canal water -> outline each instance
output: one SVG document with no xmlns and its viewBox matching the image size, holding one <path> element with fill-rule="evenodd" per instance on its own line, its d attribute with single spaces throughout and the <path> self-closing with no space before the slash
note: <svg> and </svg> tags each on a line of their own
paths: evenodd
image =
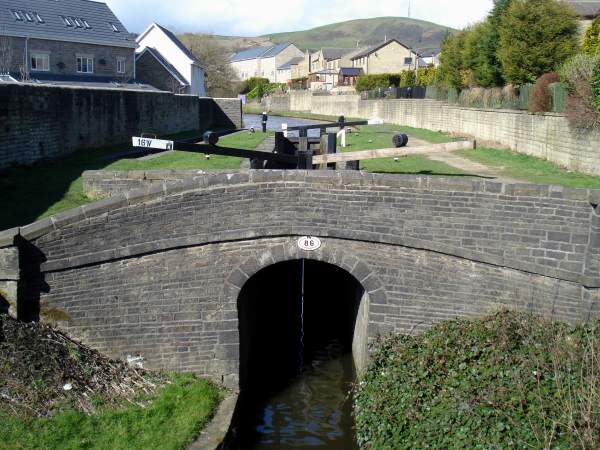
<svg viewBox="0 0 600 450">
<path fill-rule="evenodd" d="M 352 401 L 351 390 L 356 376 L 351 350 L 356 314 L 363 290 L 359 283 L 351 276 L 337 267 L 314 261 L 300 260 L 276 264 L 258 273 L 247 282 L 238 299 L 238 309 L 240 313 L 240 372 L 242 389 L 239 400 L 232 448 L 238 450 L 266 449 L 270 450 L 311 449 L 353 450 L 358 448 L 355 442 L 354 424 L 351 412 Z"/>
<path fill-rule="evenodd" d="M 317 121 L 313 120 L 288 117 L 272 116 L 268 116 L 267 129 L 273 131 L 282 131 L 281 124 L 286 123 L 290 126 L 310 125 L 314 124 L 323 123 L 323 121 Z M 245 128 L 253 128 L 256 130 L 262 129 L 262 116 L 255 114 L 244 114 L 243 119 Z M 316 130 L 308 130 L 308 137 L 319 137 L 320 132 L 317 128 Z"/>
</svg>

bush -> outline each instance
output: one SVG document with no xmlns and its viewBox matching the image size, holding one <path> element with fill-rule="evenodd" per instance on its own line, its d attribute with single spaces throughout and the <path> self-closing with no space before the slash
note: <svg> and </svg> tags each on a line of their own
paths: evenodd
<svg viewBox="0 0 600 450">
<path fill-rule="evenodd" d="M 593 55 L 600 52 L 600 17 L 597 17 L 592 24 L 586 31 L 582 48 L 583 52 L 589 55 Z"/>
<path fill-rule="evenodd" d="M 568 94 L 565 111 L 569 122 L 572 128 L 583 131 L 597 127 L 599 123 L 598 117 L 594 106 L 591 82 L 595 66 L 600 62 L 600 53 L 593 56 L 581 54 L 576 56 L 564 64 L 559 71 L 562 82 L 567 86 Z"/>
<path fill-rule="evenodd" d="M 400 84 L 401 74 L 386 73 L 384 74 L 362 75 L 357 79 L 356 89 L 358 92 L 380 88 L 386 89 L 393 86 L 398 87 Z"/>
<path fill-rule="evenodd" d="M 402 87 L 412 87 L 416 85 L 416 80 L 415 71 L 410 70 L 406 70 L 401 72 L 400 77 L 400 82 L 399 86 Z"/>
<path fill-rule="evenodd" d="M 244 81 L 240 90 L 240 94 L 247 94 L 261 86 L 267 85 L 271 82 L 266 78 L 256 77 L 252 77 Z"/>
<path fill-rule="evenodd" d="M 470 107 L 492 109 L 515 109 L 518 105 L 518 97 L 513 86 L 507 86 L 503 88 L 491 88 L 487 89 L 479 87 L 463 90 L 460 94 L 458 100 L 459 105 L 466 107 Z"/>
<path fill-rule="evenodd" d="M 576 327 L 527 314 L 503 312 L 480 320 L 454 320 L 441 323 L 419 336 L 396 336 L 380 344 L 370 367 L 358 386 L 354 401 L 357 437 L 361 448 L 380 449 L 504 449 L 510 448 L 600 449 L 600 384 L 597 379 L 600 360 L 600 321 Z"/>
<path fill-rule="evenodd" d="M 592 103 L 595 108 L 597 117 L 600 122 L 600 58 L 596 63 L 592 73 L 591 81 L 592 99 Z"/>
<path fill-rule="evenodd" d="M 535 84 L 531 95 L 529 99 L 528 110 L 535 113 L 544 112 L 548 112 L 552 110 L 553 103 L 552 98 L 552 93 L 549 87 L 552 83 L 557 83 L 560 79 L 558 73 L 552 72 L 543 75 L 539 77 Z"/>
<path fill-rule="evenodd" d="M 435 84 L 437 79 L 438 73 L 437 69 L 434 67 L 429 67 L 425 68 L 421 68 L 417 71 L 416 80 L 416 86 L 431 86 Z"/>
</svg>

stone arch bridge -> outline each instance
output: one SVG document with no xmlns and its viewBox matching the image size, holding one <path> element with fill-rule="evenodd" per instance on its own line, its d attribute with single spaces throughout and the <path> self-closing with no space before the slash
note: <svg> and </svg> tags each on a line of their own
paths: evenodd
<svg viewBox="0 0 600 450">
<path fill-rule="evenodd" d="M 365 289 L 354 331 L 363 350 L 365 339 L 392 332 L 405 333 L 422 330 L 441 320 L 462 316 L 479 316 L 505 307 L 531 311 L 575 322 L 600 314 L 600 219 L 596 207 L 600 200 L 600 192 L 544 186 L 503 184 L 478 178 L 381 175 L 347 171 L 251 171 L 200 175 L 175 183 L 154 183 L 0 234 L 0 289 L 4 301 L 23 318 L 52 321 L 76 338 L 113 356 L 142 355 L 148 367 L 195 371 L 235 387 L 239 379 L 240 342 L 237 301 L 244 284 L 259 270 L 279 262 L 304 258 L 326 262 L 348 271 Z M 296 246 L 299 235 L 319 236 L 323 246 L 312 253 Z"/>
</svg>

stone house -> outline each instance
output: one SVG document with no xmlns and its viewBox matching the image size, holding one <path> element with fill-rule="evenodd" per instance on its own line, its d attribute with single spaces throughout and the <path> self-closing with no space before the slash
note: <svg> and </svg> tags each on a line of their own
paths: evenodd
<svg viewBox="0 0 600 450">
<path fill-rule="evenodd" d="M 294 79 L 308 77 L 310 71 L 312 54 L 307 49 L 302 59 L 297 63 L 291 63 L 291 78 Z"/>
<path fill-rule="evenodd" d="M 304 57 L 295 57 L 290 60 L 281 66 L 277 67 L 277 83 L 289 83 L 294 78 L 299 78 L 292 76 L 292 66 L 298 66 L 304 59 Z"/>
<path fill-rule="evenodd" d="M 361 68 L 366 75 L 386 73 L 397 73 L 406 70 L 411 70 L 415 69 L 417 62 L 417 54 L 407 46 L 395 39 L 391 39 L 379 44 L 365 49 L 356 53 L 350 58 L 352 62 L 352 67 Z"/>
<path fill-rule="evenodd" d="M 152 23 L 146 30 L 137 37 L 136 41 L 138 45 L 136 55 L 137 75 L 138 79 L 160 89 L 180 94 L 196 95 L 202 97 L 206 96 L 205 77 L 205 71 L 200 62 L 194 55 L 172 32 L 156 23 Z"/>
<path fill-rule="evenodd" d="M 230 64 L 236 73 L 239 79 L 244 80 L 254 77 L 259 77 L 268 78 L 270 82 L 278 82 L 278 76 L 277 69 L 285 65 L 295 58 L 304 57 L 304 53 L 293 44 L 289 43 L 282 43 L 274 46 L 254 48 L 242 51 L 231 55 L 230 60 Z M 291 64 L 290 66 L 290 77 L 291 75 Z"/>
<path fill-rule="evenodd" d="M 83 0 L 2 0 L 0 11 L 0 72 L 8 73 L 16 80 L 34 80 L 41 83 L 62 84 L 99 83 L 109 85 L 115 82 L 125 82 L 135 79 L 135 40 L 106 4 Z"/>
<path fill-rule="evenodd" d="M 354 48 L 322 48 L 311 55 L 311 72 L 317 72 L 325 70 L 338 70 L 343 67 L 352 67 L 351 57 L 360 49 Z"/>
</svg>

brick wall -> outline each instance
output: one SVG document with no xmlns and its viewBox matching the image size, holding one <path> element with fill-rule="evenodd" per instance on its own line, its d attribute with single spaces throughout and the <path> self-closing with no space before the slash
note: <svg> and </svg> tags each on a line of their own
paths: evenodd
<svg viewBox="0 0 600 450">
<path fill-rule="evenodd" d="M 146 131 L 164 135 L 210 127 L 221 128 L 234 128 L 241 125 L 241 105 L 238 99 L 216 99 L 177 95 L 167 93 L 98 89 L 70 88 L 24 85 L 0 85 L 0 169 L 15 164 L 29 164 L 42 159 L 50 159 L 63 156 L 77 149 L 94 148 L 131 142 L 131 137 Z"/>
<path fill-rule="evenodd" d="M 486 110 L 454 106 L 431 100 L 362 100 L 356 95 L 322 96 L 312 96 L 303 92 L 292 92 L 288 102 L 278 98 L 267 99 L 262 106 L 268 110 L 278 111 L 300 110 L 320 114 L 337 116 L 343 114 L 347 117 L 380 118 L 390 123 L 473 136 L 478 140 L 485 141 L 522 153 L 546 159 L 569 169 L 593 175 L 600 176 L 600 131 L 589 133 L 579 133 L 571 130 L 565 117 L 557 114 L 531 114 L 526 112 L 510 110 Z"/>
<path fill-rule="evenodd" d="M 124 58 L 127 78 L 133 78 L 134 56 L 134 48 L 117 47 L 69 42 L 35 39 L 28 39 L 28 54 L 39 52 L 49 54 L 49 72 L 43 72 L 60 75 L 77 75 L 76 55 L 88 55 L 94 58 L 94 71 L 92 75 L 119 77 L 123 75 L 117 73 L 117 58 Z M 11 72 L 20 73 L 20 69 L 25 60 L 25 39 L 12 37 L 10 41 L 12 50 L 11 55 L 12 65 Z M 30 61 L 26 62 L 30 68 Z"/>
<path fill-rule="evenodd" d="M 116 357 L 140 353 L 151 367 L 194 371 L 236 385 L 238 372 L 237 296 L 246 280 L 262 268 L 280 261 L 303 258 L 325 261 L 345 269 L 360 281 L 368 295 L 368 332 L 370 339 L 379 334 L 424 330 L 436 322 L 458 316 L 477 316 L 503 308 L 516 308 L 576 322 L 600 315 L 600 277 L 594 264 L 599 245 L 597 221 L 592 204 L 599 204 L 600 192 L 543 186 L 503 184 L 482 179 L 376 175 L 358 172 L 302 171 L 252 171 L 203 175 L 177 183 L 157 183 L 63 213 L 0 236 L 0 247 L 11 248 L 17 242 L 21 263 L 19 301 L 22 312 L 38 305 L 42 320 L 55 321 L 74 336 Z M 299 250 L 295 240 L 302 235 L 319 236 L 324 244 L 316 253 Z"/>
</svg>

